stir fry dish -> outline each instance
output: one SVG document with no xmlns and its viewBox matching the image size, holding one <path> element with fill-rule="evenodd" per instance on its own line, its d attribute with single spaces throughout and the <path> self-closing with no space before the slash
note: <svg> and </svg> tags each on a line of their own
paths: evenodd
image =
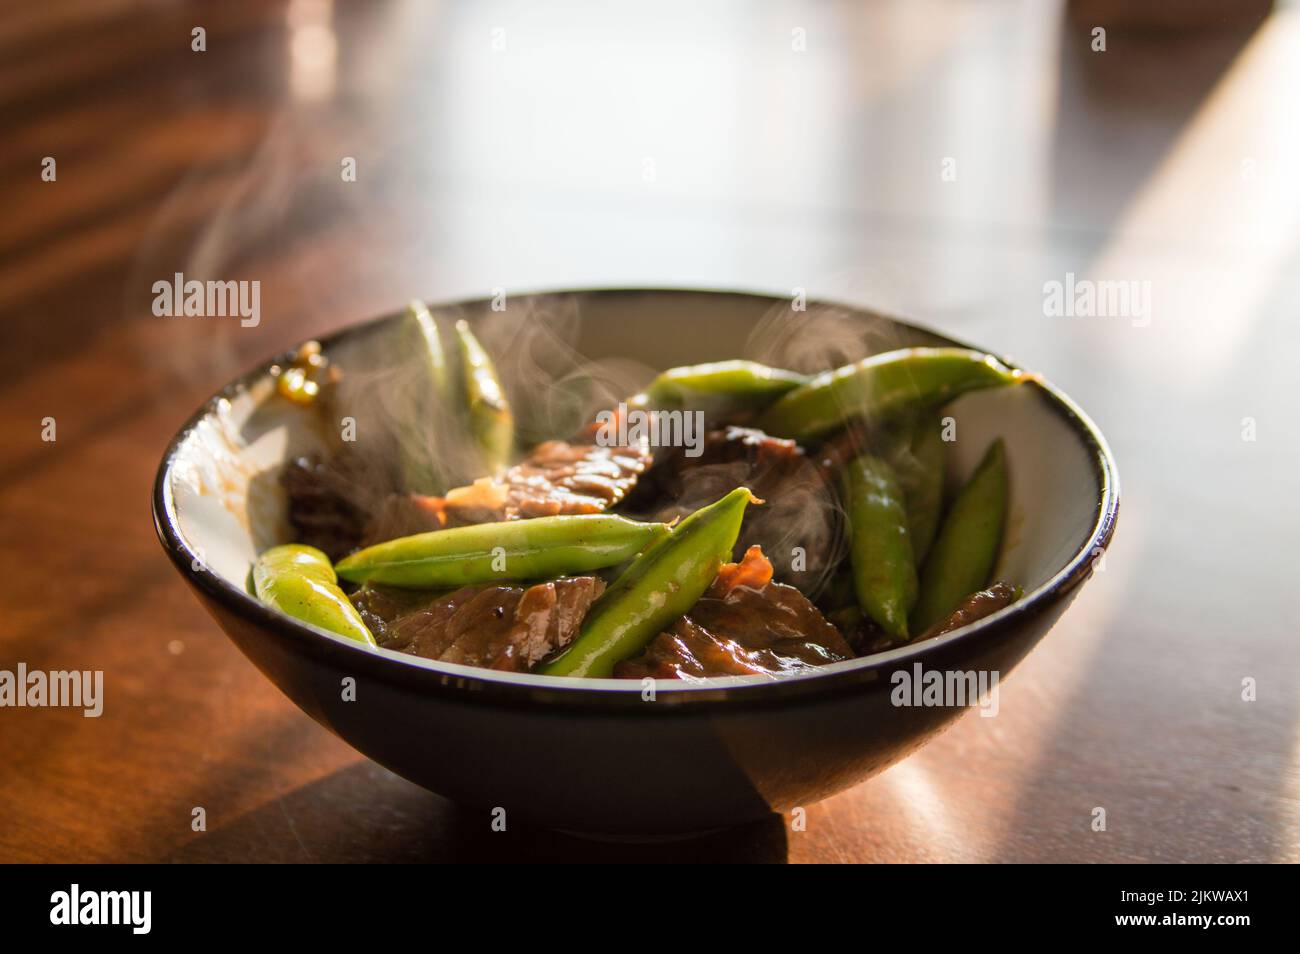
<svg viewBox="0 0 1300 954">
<path fill-rule="evenodd" d="M 465 321 L 442 321 L 414 302 L 382 345 L 335 363 L 311 343 L 278 372 L 278 396 L 325 420 L 361 423 L 321 453 L 288 461 L 280 477 L 294 542 L 271 547 L 252 566 L 251 586 L 258 599 L 285 614 L 359 642 L 450 663 L 555 676 L 694 680 L 737 675 L 780 676 L 925 640 L 984 618 L 1022 597 L 1014 583 L 993 579 L 1008 511 L 1007 465 L 1002 441 L 994 440 L 965 484 L 949 489 L 943 405 L 972 390 L 1014 386 L 1027 376 L 984 353 L 956 348 L 905 348 L 812 375 L 737 360 L 671 369 L 573 434 L 518 448 L 514 414 L 493 361 Z M 654 436 L 691 434 L 696 441 L 655 441 Z"/>
</svg>

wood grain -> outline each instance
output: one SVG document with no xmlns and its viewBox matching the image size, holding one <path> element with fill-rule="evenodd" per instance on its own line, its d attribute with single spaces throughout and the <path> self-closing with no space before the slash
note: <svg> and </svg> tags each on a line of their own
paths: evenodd
<svg viewBox="0 0 1300 954">
<path fill-rule="evenodd" d="M 0 13 L 0 372 L 1 667 L 104 669 L 108 695 L 101 719 L 59 709 L 0 709 L 0 861 L 719 860 L 762 861 L 1300 861 L 1299 622 L 1293 591 L 1300 428 L 1293 414 L 1300 233 L 1292 112 L 1300 39 L 1295 10 L 1246 29 L 1209 26 L 1168 36 L 1111 31 L 1104 59 L 1088 50 L 1088 32 L 1052 4 L 872 4 L 656 6 L 654 14 L 617 14 L 598 4 L 545 14 L 517 4 L 203 4 L 103 1 L 12 5 Z M 621 284 L 793 289 L 900 311 L 1039 367 L 1091 411 L 1113 442 L 1125 484 L 1122 521 L 1105 570 L 1005 687 L 997 719 L 970 718 L 885 775 L 809 809 L 805 831 L 782 818 L 684 843 L 612 846 L 541 831 L 490 832 L 487 822 L 370 764 L 296 710 L 234 650 L 183 587 L 154 540 L 149 488 L 165 441 L 208 393 L 265 355 L 405 301 L 511 289 Z M 154 318 L 149 286 L 172 273 L 262 281 L 262 324 Z M 1045 319 L 1041 286 L 1064 273 L 1154 281 L 1152 322 Z M 193 25 L 207 27 L 208 51 L 190 51 Z M 357 159 L 358 182 L 340 180 L 342 157 Z M 41 181 L 42 157 L 57 158 L 57 181 Z M 943 158 L 956 157 L 957 180 L 940 178 Z M 193 808 L 206 809 L 207 831 L 191 830 Z M 1106 808 L 1107 831 L 1091 830 L 1094 808 Z M 1257 680 L 1257 701 L 1242 701 L 1244 678 Z"/>
</svg>

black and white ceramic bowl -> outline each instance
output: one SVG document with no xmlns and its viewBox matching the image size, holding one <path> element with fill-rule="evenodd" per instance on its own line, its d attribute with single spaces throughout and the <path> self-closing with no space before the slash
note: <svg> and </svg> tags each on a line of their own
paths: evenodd
<svg viewBox="0 0 1300 954">
<path fill-rule="evenodd" d="M 956 479 L 968 474 L 991 438 L 1005 438 L 1012 489 L 1006 540 L 997 575 L 1024 585 L 1024 599 L 972 625 L 929 641 L 787 678 L 739 677 L 689 684 L 661 681 L 648 701 L 639 682 L 505 674 L 368 648 L 274 612 L 251 596 L 246 581 L 256 552 L 288 537 L 276 475 L 286 456 L 309 450 L 320 443 L 307 415 L 274 398 L 273 359 L 222 389 L 188 421 L 167 447 L 155 482 L 153 508 L 160 541 L 182 575 L 239 649 L 302 710 L 364 754 L 414 782 L 466 805 L 505 809 L 508 817 L 554 828 L 613 835 L 686 833 L 737 824 L 821 799 L 867 779 L 912 752 L 962 714 L 964 708 L 893 705 L 894 673 L 927 670 L 996 671 L 1001 679 L 1045 635 L 1078 592 L 1113 533 L 1118 511 L 1117 469 L 1101 433 L 1072 401 L 1045 381 L 964 396 L 951 407 L 960 429 L 950 455 Z M 536 382 L 592 374 L 576 363 L 627 374 L 629 357 L 649 375 L 653 369 L 734 357 L 767 359 L 815 370 L 904 345 L 960 344 L 929 331 L 863 310 L 822 304 L 795 310 L 789 300 L 737 293 L 657 290 L 606 290 L 512 297 L 503 312 L 483 300 L 434 309 L 469 319 L 499 362 L 517 410 L 544 431 L 552 403 Z M 356 326 L 321 341 L 327 356 L 390 331 L 391 316 Z M 346 678 L 355 679 L 355 701 L 344 701 Z"/>
</svg>

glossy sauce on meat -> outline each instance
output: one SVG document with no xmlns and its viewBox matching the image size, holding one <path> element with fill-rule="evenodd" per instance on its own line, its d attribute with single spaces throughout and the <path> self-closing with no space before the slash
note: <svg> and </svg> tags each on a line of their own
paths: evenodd
<svg viewBox="0 0 1300 954">
<path fill-rule="evenodd" d="M 1016 601 L 1019 595 L 1016 587 L 1008 583 L 999 581 L 984 589 L 971 594 L 963 599 L 948 617 L 937 622 L 915 638 L 913 642 L 919 641 L 939 636 L 986 617 Z"/>
<path fill-rule="evenodd" d="M 655 464 L 625 501 L 625 509 L 663 521 L 684 516 L 740 486 L 748 486 L 765 504 L 747 511 L 735 552 L 741 555 L 752 546 L 759 545 L 775 564 L 778 576 L 806 592 L 815 593 L 843 553 L 837 495 L 825 469 L 807 455 L 795 441 L 776 438 L 753 428 L 730 426 L 707 432 L 701 454 L 690 458 L 683 447 L 661 452 Z"/>
<path fill-rule="evenodd" d="M 711 587 L 687 615 L 653 640 L 643 653 L 616 666 L 615 675 L 622 678 L 673 678 L 692 679 L 718 676 L 789 673 L 853 657 L 853 652 L 835 627 L 796 588 L 772 581 L 773 567 L 758 547 L 751 547 L 740 563 L 724 565 Z"/>
<path fill-rule="evenodd" d="M 465 587 L 443 594 L 429 594 L 379 587 L 361 589 L 351 598 L 382 647 L 441 661 L 514 672 L 525 672 L 545 657 L 567 646 L 576 635 L 591 604 L 604 591 L 604 582 L 594 576 L 580 576 L 531 585 L 511 584 Z"/>
<path fill-rule="evenodd" d="M 620 502 L 647 468 L 651 459 L 648 446 L 605 446 L 595 443 L 550 440 L 537 445 L 526 457 L 496 478 L 489 478 L 447 494 L 446 503 L 449 519 L 453 524 L 474 523 L 554 515 L 599 513 Z"/>
<path fill-rule="evenodd" d="M 281 472 L 280 482 L 286 494 L 288 522 L 293 529 L 293 540 L 321 549 L 333 560 L 338 560 L 356 548 L 363 538 L 370 518 L 369 511 L 383 499 L 383 493 L 376 498 L 367 488 L 374 485 L 365 479 L 365 469 L 357 459 L 341 453 L 326 461 L 316 456 L 299 457 L 288 461 Z"/>
<path fill-rule="evenodd" d="M 298 541 L 317 547 L 336 560 L 360 547 L 408 535 L 462 525 L 553 515 L 599 513 L 620 502 L 652 462 L 648 446 L 605 446 L 595 443 L 595 429 L 590 429 L 573 442 L 553 440 L 538 444 L 525 458 L 496 477 L 485 477 L 470 485 L 449 491 L 445 497 L 396 492 L 351 454 L 343 451 L 328 459 L 300 458 L 287 463 L 280 479 L 287 495 L 289 520 Z"/>
</svg>

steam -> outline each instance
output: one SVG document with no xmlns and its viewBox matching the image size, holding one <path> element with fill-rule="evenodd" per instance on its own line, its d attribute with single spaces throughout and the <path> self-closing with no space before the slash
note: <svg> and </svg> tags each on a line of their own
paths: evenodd
<svg viewBox="0 0 1300 954">
<path fill-rule="evenodd" d="M 733 559 L 738 559 L 750 545 L 759 544 L 775 568 L 777 581 L 797 586 L 807 594 L 818 594 L 845 554 L 841 528 L 842 512 L 834 487 L 813 457 L 803 457 L 787 468 L 766 471 L 741 460 L 688 467 L 672 487 L 672 500 L 653 514 L 654 519 L 666 521 L 682 517 L 718 499 L 738 486 L 747 485 L 765 502 L 748 510 L 741 534 L 733 550 Z"/>
<path fill-rule="evenodd" d="M 546 439 L 574 437 L 597 413 L 636 392 L 654 372 L 644 365 L 628 359 L 588 360 L 575 346 L 581 319 L 574 296 L 557 295 L 512 302 L 505 311 L 493 312 L 488 304 L 433 309 L 452 383 L 452 402 L 448 407 L 431 388 L 424 355 L 394 343 L 396 323 L 380 332 L 349 336 L 330 349 L 330 360 L 339 370 L 339 380 L 317 410 L 330 437 L 337 464 L 331 468 L 335 489 L 370 513 L 379 514 L 391 494 L 407 492 L 438 496 L 491 474 L 482 459 L 459 400 L 464 382 L 457 372 L 458 357 L 452 327 L 464 317 L 492 358 L 515 419 L 517 448 L 523 451 Z"/>
<path fill-rule="evenodd" d="M 427 145 L 410 126 L 410 104 L 401 82 L 429 55 L 419 40 L 444 13 L 435 5 L 404 5 L 374 19 L 374 43 L 361 44 L 345 64 L 340 58 L 334 25 L 341 12 L 332 0 L 293 0 L 286 6 L 284 35 L 285 95 L 275 113 L 252 109 L 229 89 L 209 87 L 203 70 L 180 92 L 200 105 L 162 143 L 162 154 L 180 176 L 139 239 L 124 288 L 123 313 L 130 319 L 125 330 L 140 360 L 168 384 L 177 382 L 208 391 L 244 370 L 259 358 L 363 315 L 376 314 L 425 289 L 433 262 L 426 223 L 412 213 L 410 194 L 421 194 L 426 186 L 393 157 Z M 149 314 L 150 288 L 178 272 L 197 281 L 257 280 L 262 283 L 265 318 L 257 330 L 218 319 L 158 319 Z M 358 115 L 354 102 L 381 105 Z M 391 290 L 403 290 L 395 302 Z"/>
<path fill-rule="evenodd" d="M 595 419 L 597 412 L 614 407 L 638 391 L 657 373 L 650 366 L 630 358 L 589 359 L 575 346 L 581 331 L 580 301 L 575 295 L 557 294 L 510 301 L 504 312 L 485 311 L 474 329 L 495 361 L 515 413 L 518 442 L 525 447 L 547 439 L 570 436 Z"/>
<path fill-rule="evenodd" d="M 772 306 L 757 322 L 747 341 L 744 356 L 762 363 L 808 373 L 816 373 L 903 346 L 896 329 L 888 324 L 864 326 L 859 313 L 840 306 L 809 303 L 806 311 L 795 311 L 788 301 Z"/>
<path fill-rule="evenodd" d="M 380 513 L 391 495 L 411 490 L 438 495 L 488 475 L 477 463 L 477 448 L 457 407 L 440 407 L 431 396 L 416 353 L 392 348 L 391 337 L 380 331 L 349 336 L 330 351 L 343 376 L 323 413 L 354 422 L 354 441 L 335 444 L 341 461 L 334 478 L 346 481 L 345 496 L 372 513 Z M 575 438 L 597 415 L 640 391 L 658 370 L 631 357 L 588 359 L 576 344 L 583 336 L 582 295 L 554 294 L 510 299 L 503 311 L 493 311 L 490 301 L 433 310 L 448 360 L 454 364 L 455 352 L 450 329 L 459 318 L 467 319 L 495 363 L 516 420 L 517 447 L 521 455 L 543 440 Z M 842 515 L 833 469 L 824 464 L 833 449 L 812 446 L 793 458 L 770 452 L 738 456 L 725 450 L 679 469 L 670 460 L 681 448 L 659 448 L 654 457 L 671 476 L 653 471 L 626 503 L 627 512 L 662 520 L 682 517 L 745 483 L 767 502 L 750 511 L 734 556 L 757 542 L 772 561 L 779 579 L 815 596 L 842 562 L 845 548 Z M 784 303 L 774 306 L 754 326 L 742 353 L 772 365 L 808 371 L 821 371 L 900 344 L 881 335 L 864 334 L 860 315 L 838 307 L 816 307 L 794 314 Z M 412 474 L 433 474 L 431 481 L 419 483 Z M 719 447 L 724 439 L 717 433 L 711 440 Z"/>
</svg>

